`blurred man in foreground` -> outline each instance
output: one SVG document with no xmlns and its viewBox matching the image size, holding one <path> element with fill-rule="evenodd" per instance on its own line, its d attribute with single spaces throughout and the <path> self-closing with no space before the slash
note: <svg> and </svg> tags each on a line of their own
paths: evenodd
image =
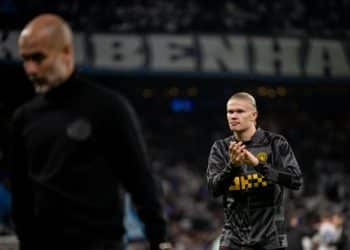
<svg viewBox="0 0 350 250">
<path fill-rule="evenodd" d="M 151 173 L 143 136 L 137 116 L 127 100 L 119 94 L 82 79 L 75 70 L 72 32 L 70 27 L 61 17 L 51 14 L 44 14 L 36 17 L 26 25 L 20 35 L 18 42 L 20 55 L 23 59 L 24 69 L 37 94 L 32 100 L 18 108 L 13 118 L 12 141 L 10 163 L 12 170 L 13 213 L 16 230 L 22 250 L 60 249 L 89 250 L 114 250 L 125 249 L 123 238 L 125 231 L 123 224 L 123 198 L 121 187 L 129 192 L 145 225 L 146 234 L 152 250 L 165 249 L 170 246 L 166 243 L 166 224 L 156 183 Z"/>
</svg>

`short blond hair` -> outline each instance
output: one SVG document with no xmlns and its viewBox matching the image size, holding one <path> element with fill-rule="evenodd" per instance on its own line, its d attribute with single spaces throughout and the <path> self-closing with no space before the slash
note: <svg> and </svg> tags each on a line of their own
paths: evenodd
<svg viewBox="0 0 350 250">
<path fill-rule="evenodd" d="M 257 112 L 257 107 L 255 98 L 250 94 L 247 92 L 239 92 L 234 94 L 227 100 L 229 101 L 233 99 L 239 99 L 248 101 L 253 107 Z"/>
</svg>

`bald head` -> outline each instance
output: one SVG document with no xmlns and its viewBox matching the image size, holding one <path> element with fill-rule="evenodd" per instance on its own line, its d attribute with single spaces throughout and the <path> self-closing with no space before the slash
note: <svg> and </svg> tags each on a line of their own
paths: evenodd
<svg viewBox="0 0 350 250">
<path fill-rule="evenodd" d="M 73 39 L 72 31 L 68 24 L 59 16 L 52 14 L 43 14 L 36 17 L 25 26 L 19 37 L 18 43 L 20 55 L 23 59 L 24 69 L 29 78 L 34 84 L 35 89 L 37 93 L 45 93 L 54 87 L 63 83 L 69 78 L 74 70 L 74 62 Z"/>
<path fill-rule="evenodd" d="M 20 41 L 24 39 L 30 40 L 43 39 L 47 40 L 50 47 L 59 49 L 65 46 L 72 46 L 72 32 L 68 24 L 60 17 L 56 15 L 52 14 L 43 14 L 38 16 L 32 20 L 27 24 L 23 30 L 20 35 Z"/>
</svg>

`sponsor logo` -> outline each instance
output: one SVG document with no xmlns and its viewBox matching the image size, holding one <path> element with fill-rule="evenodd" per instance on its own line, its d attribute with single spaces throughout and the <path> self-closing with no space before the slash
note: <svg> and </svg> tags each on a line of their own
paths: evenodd
<svg viewBox="0 0 350 250">
<path fill-rule="evenodd" d="M 248 189 L 257 188 L 266 187 L 268 184 L 264 177 L 265 176 L 259 175 L 261 174 L 253 173 L 255 174 L 250 174 L 243 176 L 236 176 L 232 181 L 232 185 L 229 186 L 229 191 L 233 191 L 244 190 Z"/>
<path fill-rule="evenodd" d="M 79 118 L 69 124 L 66 130 L 67 136 L 72 139 L 78 141 L 83 141 L 89 138 L 91 134 L 92 130 L 92 127 L 91 122 L 84 118 Z"/>
</svg>

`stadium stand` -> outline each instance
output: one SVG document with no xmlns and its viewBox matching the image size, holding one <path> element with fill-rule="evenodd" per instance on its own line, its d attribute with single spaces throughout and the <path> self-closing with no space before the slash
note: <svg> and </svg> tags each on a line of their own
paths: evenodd
<svg viewBox="0 0 350 250">
<path fill-rule="evenodd" d="M 41 0 L 32 1 L 12 0 L 5 0 L 0 6 L 0 10 L 4 20 L 9 20 L 5 26 L 19 27 L 32 16 L 43 11 L 54 12 L 63 16 L 71 23 L 76 30 L 85 31 L 126 32 L 158 32 L 175 33 L 198 32 L 225 32 L 261 34 L 297 35 L 339 36 L 343 37 L 349 34 L 349 22 L 347 22 L 347 13 L 349 9 L 349 2 L 340 0 L 328 1 L 324 0 L 315 2 L 298 0 L 286 1 L 259 1 L 255 0 L 243 1 L 220 0 L 213 2 L 196 0 L 186 1 L 182 0 L 176 1 L 143 1 L 139 0 L 125 1 L 115 1 L 111 0 L 101 1 L 85 1 L 81 0 L 65 1 L 54 0 L 49 2 Z"/>
</svg>

